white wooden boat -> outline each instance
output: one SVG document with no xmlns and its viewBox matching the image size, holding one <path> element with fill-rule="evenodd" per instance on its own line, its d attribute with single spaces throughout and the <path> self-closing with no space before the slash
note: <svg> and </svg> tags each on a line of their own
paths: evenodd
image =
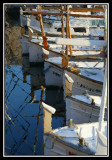
<svg viewBox="0 0 112 160">
<path fill-rule="evenodd" d="M 44 64 L 44 69 L 45 79 L 45 83 L 47 87 L 53 87 L 51 86 L 58 87 L 63 87 L 63 71 L 62 67 L 59 67 L 59 66 L 54 64 L 55 63 L 50 63 L 47 61 L 45 61 Z M 59 65 L 62 65 L 60 64 L 59 63 L 59 62 L 58 60 L 58 63 Z M 59 60 L 59 58 L 59 57 L 56 58 Z"/>
<path fill-rule="evenodd" d="M 54 131 L 45 134 L 44 137 L 44 145 L 45 143 L 44 150 L 44 155 L 47 156 L 94 156 L 96 152 L 97 142 L 97 134 L 96 129 L 98 129 L 98 122 L 91 123 L 79 124 L 77 125 L 78 129 L 75 128 L 77 127 L 72 126 L 68 126 L 53 130 Z M 104 122 L 103 125 L 103 134 L 106 138 L 107 134 L 107 122 Z M 106 148 L 104 143 L 102 143 L 102 147 L 103 145 L 105 149 Z M 108 153 L 103 153 L 100 155 L 105 155 Z"/>
<path fill-rule="evenodd" d="M 85 90 L 88 90 L 88 93 L 92 94 L 101 95 L 102 91 L 104 77 L 103 72 L 101 68 L 91 69 L 85 68 L 81 69 L 80 67 L 80 73 L 78 74 L 69 70 L 69 69 L 64 70 L 64 74 L 63 75 L 67 74 L 68 76 L 72 78 L 74 82 L 72 88 L 72 93 L 73 95 L 80 94 L 78 95 L 85 93 Z M 65 80 L 63 83 L 64 83 L 64 88 L 65 86 L 64 90 L 66 90 L 66 87 L 68 87 L 66 84 Z M 64 77 L 63 80 L 65 79 Z"/>
<path fill-rule="evenodd" d="M 86 123 L 80 124 L 73 124 L 71 120 L 69 121 L 69 125 L 67 126 L 52 130 L 51 124 L 52 118 L 52 114 L 56 113 L 55 112 L 55 109 L 48 105 L 42 102 L 42 104 L 44 108 L 44 155 L 55 156 L 60 156 L 58 155 L 65 156 L 73 155 L 78 156 L 91 156 L 98 155 L 103 156 L 108 154 L 107 151 L 107 129 L 107 121 L 104 121 L 105 103 L 106 105 L 107 97 L 107 67 L 105 70 L 105 78 L 103 88 L 101 105 L 100 112 L 99 122 Z M 46 119 L 48 119 L 48 123 L 46 123 Z"/>
<path fill-rule="evenodd" d="M 72 78 L 75 83 L 73 83 L 72 89 L 72 93 L 73 95 L 77 93 L 77 89 L 79 92 L 79 94 L 81 94 L 85 92 L 85 90 L 89 90 L 89 93 L 96 93 L 97 95 L 101 95 L 102 92 L 103 80 L 104 77 L 102 69 L 103 67 L 103 62 L 101 63 L 101 67 L 97 66 L 99 68 L 94 68 L 93 70 L 93 66 L 97 63 L 95 62 L 73 62 L 72 60 L 71 65 L 69 60 L 69 63 L 68 68 L 64 69 L 63 70 L 62 63 L 62 58 L 60 57 L 53 57 L 55 58 L 50 58 L 47 60 L 45 60 L 44 64 L 45 82 L 46 85 L 49 86 L 63 86 L 64 90 L 65 95 L 66 94 L 66 90 L 67 88 L 70 89 L 69 87 L 69 83 L 67 84 L 68 83 L 64 80 L 66 79 L 65 74 Z M 80 73 L 78 73 L 74 71 L 72 71 L 73 63 L 74 63 L 75 70 L 79 69 L 80 71 Z M 78 67 L 78 68 L 75 67 L 75 63 L 80 65 Z M 90 69 L 89 63 L 90 64 L 92 64 Z M 87 64 L 87 66 L 85 65 L 84 67 L 84 64 Z M 79 64 L 82 63 L 81 65 Z M 82 64 L 82 69 L 81 67 Z"/>
<path fill-rule="evenodd" d="M 92 95 L 86 94 L 82 95 L 77 95 L 67 96 L 66 99 L 66 125 L 68 125 L 69 118 L 70 119 L 72 119 L 72 122 L 76 124 L 86 123 L 97 122 L 98 122 L 100 110 L 101 100 L 101 96 Z M 107 106 L 105 109 L 105 115 L 104 119 L 106 122 L 108 118 L 107 115 Z"/>
</svg>

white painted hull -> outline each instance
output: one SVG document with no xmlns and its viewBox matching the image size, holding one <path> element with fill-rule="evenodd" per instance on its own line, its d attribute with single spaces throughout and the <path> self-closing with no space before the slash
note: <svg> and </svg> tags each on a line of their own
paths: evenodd
<svg viewBox="0 0 112 160">
<path fill-rule="evenodd" d="M 62 68 L 61 64 L 57 66 L 55 64 L 51 63 L 45 61 L 44 66 L 44 70 L 48 69 L 45 73 L 45 82 L 47 86 L 63 86 L 64 90 L 64 95 L 66 98 L 66 88 L 69 87 L 65 85 L 65 76 L 64 74 L 66 73 L 73 79 L 74 83 L 72 87 L 72 94 L 74 95 L 78 94 L 82 94 L 85 93 L 86 90 L 88 90 L 88 93 L 100 95 L 102 94 L 102 91 L 103 83 L 93 80 L 90 79 L 85 77 L 86 76 L 81 76 L 68 71 L 69 70 L 66 70 L 62 69 Z M 49 66 L 52 66 L 50 69 Z"/>
<path fill-rule="evenodd" d="M 86 90 L 88 90 L 88 93 L 93 94 L 102 95 L 102 91 L 103 83 L 93 80 L 90 79 L 85 77 L 85 76 L 78 75 L 68 71 L 69 70 L 65 70 L 65 71 L 64 75 L 65 73 L 67 74 L 73 79 L 74 83 L 72 87 L 72 95 L 77 95 L 75 94 L 79 95 L 78 94 L 80 95 L 84 93 L 85 93 Z M 65 85 L 65 75 L 63 79 L 64 80 L 63 83 L 64 88 L 64 92 L 66 92 L 65 87 L 68 87 L 66 86 Z"/>
<path fill-rule="evenodd" d="M 45 72 L 45 82 L 46 86 L 51 86 L 62 87 L 63 85 L 63 70 L 62 69 L 57 67 L 54 65 L 50 63 L 45 61 L 44 64 L 44 70 L 45 70 L 50 66 L 52 67 L 50 68 L 46 71 Z"/>
<path fill-rule="evenodd" d="M 76 124 L 86 123 L 93 122 L 98 122 L 99 119 L 100 107 L 89 104 L 78 100 L 70 97 L 66 97 L 66 125 L 68 125 L 68 120 L 71 119 L 72 119 L 72 122 Z M 105 119 L 103 120 L 107 120 L 107 110 L 105 113 Z"/>
<path fill-rule="evenodd" d="M 97 145 L 97 133 L 96 131 L 98 127 L 99 123 L 100 122 L 95 122 L 91 123 L 77 124 L 78 129 L 77 129 L 74 127 L 69 127 L 67 126 L 53 130 L 51 131 L 53 132 L 44 134 L 44 155 L 49 156 L 60 156 L 58 155 L 65 156 L 92 156 L 90 155 L 94 156 L 96 151 Z M 77 130 L 79 137 L 83 137 L 84 138 L 86 143 L 88 143 L 87 146 L 87 147 L 80 144 L 79 145 L 79 140 L 77 136 L 76 138 L 75 132 Z M 107 122 L 105 121 L 103 125 L 103 131 L 105 135 L 107 132 Z M 105 155 L 105 153 L 102 153 L 102 155 Z M 75 134 L 71 134 L 72 132 Z M 69 133 L 69 134 L 70 135 L 66 134 Z M 69 138 L 64 138 L 67 137 Z M 69 132 L 68 131 L 69 129 Z M 67 133 L 66 132 L 67 131 Z"/>
</svg>

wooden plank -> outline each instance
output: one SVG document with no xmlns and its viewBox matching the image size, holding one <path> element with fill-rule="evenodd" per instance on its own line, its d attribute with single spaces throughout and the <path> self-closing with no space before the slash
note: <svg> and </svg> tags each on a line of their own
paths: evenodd
<svg viewBox="0 0 112 160">
<path fill-rule="evenodd" d="M 28 14 L 39 15 L 37 14 L 45 15 L 49 15 L 62 16 L 62 15 L 66 16 L 66 13 L 54 13 L 46 12 L 32 11 L 23 11 L 24 16 L 26 14 L 27 15 Z M 88 17 L 93 18 L 104 18 L 104 16 L 102 15 L 88 15 L 74 14 L 69 14 L 69 16 L 78 17 L 86 17 L 90 18 Z"/>
<path fill-rule="evenodd" d="M 98 8 L 70 8 L 70 11 L 77 12 L 104 12 L 104 9 Z"/>
</svg>

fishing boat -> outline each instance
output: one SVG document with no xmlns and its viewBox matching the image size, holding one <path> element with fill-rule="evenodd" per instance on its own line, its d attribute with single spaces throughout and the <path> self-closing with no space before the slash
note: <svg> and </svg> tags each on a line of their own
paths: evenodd
<svg viewBox="0 0 112 160">
<path fill-rule="evenodd" d="M 86 93 L 82 95 L 78 95 L 66 96 L 66 125 L 68 125 L 69 118 L 70 119 L 72 119 L 72 122 L 76 124 L 86 123 L 97 122 L 99 117 L 101 101 L 101 96 L 95 95 L 91 95 L 87 93 Z M 105 114 L 104 119 L 106 122 L 108 118 L 107 113 L 107 105 L 105 108 Z"/>
<path fill-rule="evenodd" d="M 107 141 L 107 121 L 104 121 L 105 105 L 107 101 L 107 67 L 106 65 L 105 72 L 105 79 L 103 85 L 102 97 L 100 110 L 99 117 L 99 122 L 84 123 L 80 124 L 73 124 L 71 118 L 68 125 L 67 126 L 52 130 L 51 124 L 52 118 L 52 114 L 54 114 L 56 110 L 52 107 L 42 102 L 42 104 L 44 108 L 44 155 L 55 156 L 60 156 L 58 155 L 65 156 L 93 156 L 98 155 L 103 156 L 108 154 L 107 151 L 108 146 Z M 46 119 L 48 120 L 46 124 Z"/>
<path fill-rule="evenodd" d="M 104 76 L 103 73 L 103 67 L 104 63 L 102 62 L 97 63 L 99 62 L 77 61 L 70 61 L 69 59 L 67 68 L 63 68 L 63 58 L 61 57 L 51 57 L 53 58 L 48 58 L 44 63 L 44 69 L 43 71 L 45 75 L 45 82 L 46 86 L 54 86 L 63 87 L 65 94 L 67 89 L 67 88 L 70 89 L 69 87 L 71 84 L 69 84 L 71 82 L 66 81 L 66 76 L 64 75 L 67 75 L 72 78 L 75 83 L 72 84 L 73 85 L 72 88 L 72 94 L 76 94 L 78 89 L 79 93 L 80 94 L 86 91 L 84 90 L 89 90 L 89 93 L 97 93 L 97 95 L 101 95 L 102 91 L 103 81 Z M 66 65 L 66 62 L 65 63 Z M 94 67 L 95 66 L 97 67 Z"/>
</svg>

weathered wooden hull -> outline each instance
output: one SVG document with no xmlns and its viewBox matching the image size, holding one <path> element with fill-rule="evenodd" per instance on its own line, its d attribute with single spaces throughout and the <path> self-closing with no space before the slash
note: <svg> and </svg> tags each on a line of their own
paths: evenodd
<svg viewBox="0 0 112 160">
<path fill-rule="evenodd" d="M 87 103 L 76 99 L 71 97 L 66 97 L 66 123 L 68 126 L 68 120 L 71 119 L 72 119 L 72 122 L 78 124 L 85 123 L 94 122 L 98 122 L 99 119 L 100 107 L 90 104 Z M 107 109 L 106 107 L 105 114 L 105 119 L 103 120 L 107 120 L 108 116 L 107 118 Z"/>
</svg>

